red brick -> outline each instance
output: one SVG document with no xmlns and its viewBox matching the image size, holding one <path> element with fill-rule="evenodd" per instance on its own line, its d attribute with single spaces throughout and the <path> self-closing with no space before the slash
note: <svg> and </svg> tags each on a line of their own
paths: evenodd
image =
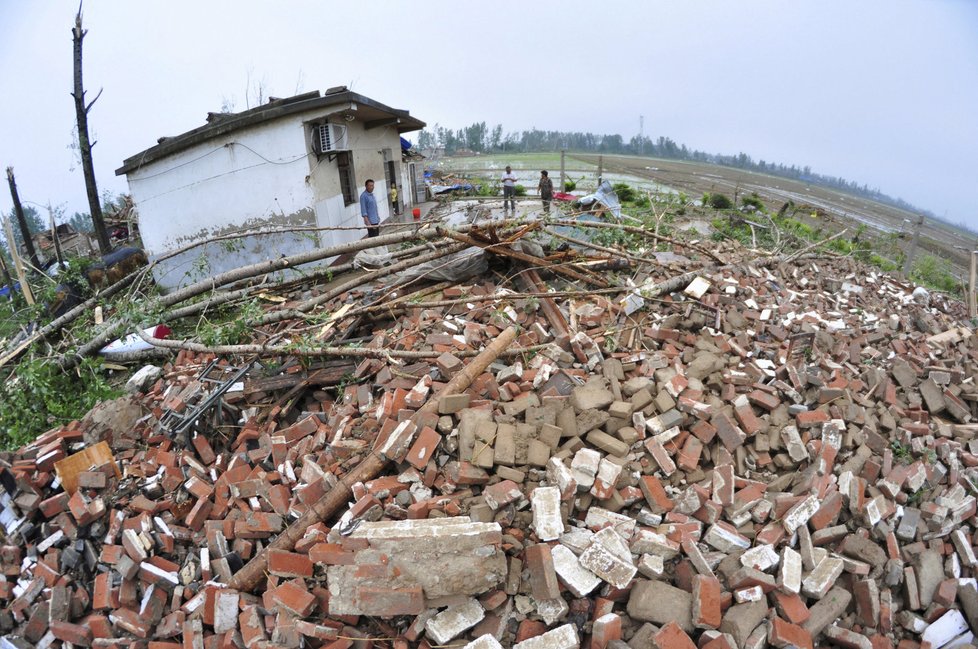
<svg viewBox="0 0 978 649">
<path fill-rule="evenodd" d="M 784 593 L 780 591 L 774 591 L 770 594 L 774 597 L 774 604 L 778 614 L 793 624 L 801 625 L 810 618 L 810 612 L 803 599 L 797 594 Z"/>
<path fill-rule="evenodd" d="M 696 575 L 693 578 L 693 625 L 700 629 L 715 629 L 719 628 L 722 616 L 721 603 L 721 584 L 715 577 Z"/>
<path fill-rule="evenodd" d="M 518 628 L 516 638 L 517 643 L 522 642 L 530 638 L 536 637 L 545 633 L 548 629 L 547 625 L 541 621 L 537 620 L 526 619 L 521 622 Z"/>
<path fill-rule="evenodd" d="M 769 629 L 768 639 L 769 643 L 778 648 L 795 647 L 799 649 L 813 649 L 813 645 L 811 634 L 800 626 L 789 623 L 779 617 L 775 617 Z"/>
<path fill-rule="evenodd" d="M 799 429 L 806 429 L 820 423 L 824 423 L 829 421 L 829 416 L 824 410 L 815 410 L 813 411 L 809 411 L 801 412 L 796 415 L 796 422 Z"/>
<path fill-rule="evenodd" d="M 842 496 L 836 491 L 832 491 L 822 502 L 821 506 L 809 520 L 811 527 L 816 530 L 820 530 L 833 524 L 840 512 L 843 504 Z"/>
<path fill-rule="evenodd" d="M 640 483 L 640 487 L 650 507 L 654 513 L 662 513 L 672 511 L 675 505 L 666 492 L 662 484 L 656 476 L 642 476 Z"/>
<path fill-rule="evenodd" d="M 93 639 L 93 632 L 89 627 L 75 624 L 60 620 L 53 620 L 49 626 L 49 630 L 55 638 L 76 645 L 86 647 L 90 647 Z"/>
<path fill-rule="evenodd" d="M 106 610 L 112 608 L 111 593 L 111 574 L 107 571 L 96 576 L 93 589 L 92 606 L 93 610 Z"/>
<path fill-rule="evenodd" d="M 151 626 L 146 623 L 136 612 L 128 608 L 120 608 L 110 612 L 110 620 L 113 625 L 138 637 L 144 639 L 148 638 L 151 632 Z"/>
<path fill-rule="evenodd" d="M 310 560 L 316 563 L 322 563 L 328 565 L 353 565 L 355 561 L 354 553 L 345 551 L 341 545 L 330 543 L 319 543 L 310 548 L 308 555 Z"/>
<path fill-rule="evenodd" d="M 280 550 L 270 549 L 268 555 L 268 570 L 271 574 L 282 577 L 311 577 L 313 574 L 313 563 L 308 556 L 301 554 Z"/>
<path fill-rule="evenodd" d="M 288 611 L 300 617 L 306 617 L 316 608 L 317 599 L 303 587 L 292 580 L 281 585 L 272 592 L 272 600 L 277 604 Z"/>
<path fill-rule="evenodd" d="M 754 405 L 770 412 L 776 409 L 781 403 L 779 399 L 774 395 L 762 390 L 754 390 L 747 395 L 748 400 Z"/>
<path fill-rule="evenodd" d="M 932 599 L 938 604 L 949 607 L 953 605 L 956 599 L 957 593 L 957 589 L 956 580 L 952 579 L 946 579 L 939 586 Z"/>
<path fill-rule="evenodd" d="M 406 457 L 406 461 L 419 470 L 423 470 L 428 463 L 435 452 L 442 439 L 442 438 L 436 431 L 431 428 L 426 426 L 421 430 Z"/>
<path fill-rule="evenodd" d="M 266 633 L 264 625 L 257 606 L 249 606 L 243 611 L 238 616 L 240 630 L 244 644 L 250 649 L 256 645 L 258 641 L 266 639 Z"/>
<path fill-rule="evenodd" d="M 605 649 L 610 642 L 621 639 L 622 631 L 622 621 L 619 615 L 612 613 L 607 613 L 594 621 L 592 629 L 591 644 L 591 649 Z"/>
<path fill-rule="evenodd" d="M 204 522 L 208 517 L 213 509 L 214 505 L 210 500 L 203 499 L 199 499 L 188 514 L 184 522 L 191 529 L 195 531 L 202 529 Z"/>
<path fill-rule="evenodd" d="M 692 472 L 698 468 L 701 454 L 703 449 L 703 444 L 696 436 L 689 435 L 679 452 L 677 465 L 681 468 Z"/>
<path fill-rule="evenodd" d="M 550 546 L 543 543 L 528 546 L 524 552 L 526 566 L 530 573 L 530 584 L 533 597 L 539 600 L 547 600 L 559 597 L 560 590 L 555 571 Z"/>
<path fill-rule="evenodd" d="M 654 637 L 655 646 L 659 649 L 696 649 L 696 645 L 675 621 L 671 621 L 658 631 Z"/>
</svg>

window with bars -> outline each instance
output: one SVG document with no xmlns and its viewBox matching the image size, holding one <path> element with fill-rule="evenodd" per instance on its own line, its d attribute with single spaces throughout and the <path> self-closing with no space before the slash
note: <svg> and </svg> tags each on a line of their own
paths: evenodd
<svg viewBox="0 0 978 649">
<path fill-rule="evenodd" d="M 350 151 L 342 151 L 337 153 L 336 159 L 339 175 L 341 189 L 345 205 L 350 205 L 357 202 L 356 185 L 352 155 Z"/>
</svg>

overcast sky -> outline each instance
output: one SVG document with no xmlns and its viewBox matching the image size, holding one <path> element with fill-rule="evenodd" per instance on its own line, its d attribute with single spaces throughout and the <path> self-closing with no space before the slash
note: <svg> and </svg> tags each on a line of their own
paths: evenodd
<svg viewBox="0 0 978 649">
<path fill-rule="evenodd" d="M 720 153 L 746 152 L 756 159 L 795 164 L 872 186 L 978 229 L 978 205 L 975 200 L 978 134 L 978 3 L 967 0 L 873 1 L 793 0 L 580 2 L 574 1 L 418 3 L 397 1 L 315 2 L 89 0 L 85 7 L 85 80 L 90 99 L 104 89 L 89 118 L 100 190 L 126 191 L 125 180 L 114 175 L 122 160 L 154 144 L 159 136 L 175 135 L 203 124 L 207 111 L 219 111 L 224 100 L 246 109 L 246 86 L 260 82 L 275 96 L 342 85 L 435 124 L 457 128 L 482 119 L 510 131 L 531 128 L 637 134 L 639 114 L 644 115 L 647 136 L 665 135 L 693 148 Z M 0 88 L 0 166 L 14 166 L 22 199 L 64 206 L 67 212 L 88 211 L 82 174 L 69 147 L 73 128 L 71 27 L 77 2 L 0 0 Z M 0 210 L 10 211 L 10 197 L 5 187 L 0 192 Z"/>
</svg>

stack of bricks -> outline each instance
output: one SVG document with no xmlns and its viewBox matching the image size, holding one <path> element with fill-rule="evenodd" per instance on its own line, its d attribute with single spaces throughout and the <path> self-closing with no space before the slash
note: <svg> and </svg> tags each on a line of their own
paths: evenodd
<svg viewBox="0 0 978 649">
<path fill-rule="evenodd" d="M 642 320 L 601 295 L 559 304 L 573 335 L 560 335 L 530 300 L 410 309 L 368 345 L 432 353 L 432 359 L 405 363 L 371 358 L 351 367 L 345 386 L 313 386 L 298 406 L 266 405 L 302 366 L 290 360 L 281 378 L 253 377 L 227 397 L 243 414 L 230 434 L 171 439 L 157 424 L 165 407 L 172 410 L 199 388 L 194 373 L 211 358 L 183 352 L 137 400 L 147 414 L 110 438 L 115 460 L 80 472 L 74 492 L 66 493 L 53 467 L 91 442 L 86 422 L 56 428 L 2 461 L 0 519 L 7 537 L 0 551 L 0 649 L 63 646 L 178 648 L 354 647 L 381 637 L 395 647 L 446 645 L 535 649 L 674 647 L 947 647 L 973 644 L 978 621 L 976 486 L 978 482 L 978 338 L 936 307 L 915 305 L 905 287 L 843 261 L 794 264 L 781 274 L 735 268 L 707 276 Z M 354 485 L 352 501 L 339 518 L 309 527 L 292 550 L 269 552 L 266 578 L 252 594 L 228 589 L 232 575 L 333 487 L 371 448 L 391 461 L 388 474 Z M 513 322 L 521 326 L 520 346 L 542 345 L 534 355 L 500 358 L 461 395 L 435 396 L 475 353 Z M 496 293 L 494 285 L 445 288 L 445 299 Z M 437 412 L 418 412 L 437 397 Z"/>
</svg>

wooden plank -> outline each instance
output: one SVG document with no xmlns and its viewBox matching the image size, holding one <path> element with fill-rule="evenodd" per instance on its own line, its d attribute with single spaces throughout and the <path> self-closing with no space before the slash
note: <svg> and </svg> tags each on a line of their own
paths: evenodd
<svg viewBox="0 0 978 649">
<path fill-rule="evenodd" d="M 55 471 L 66 492 L 72 495 L 78 489 L 78 474 L 96 467 L 107 464 L 111 464 L 118 479 L 122 477 L 111 450 L 107 442 L 102 441 L 79 452 L 69 456 L 55 463 Z"/>
</svg>

